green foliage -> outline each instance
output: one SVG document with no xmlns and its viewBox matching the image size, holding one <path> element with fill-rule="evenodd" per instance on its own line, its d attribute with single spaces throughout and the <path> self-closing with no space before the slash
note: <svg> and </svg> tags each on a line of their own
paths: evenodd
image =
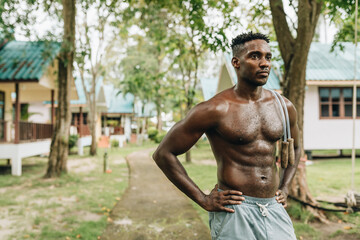
<svg viewBox="0 0 360 240">
<path fill-rule="evenodd" d="M 239 23 L 239 19 L 231 15 L 238 2 L 234 0 L 214 0 L 204 1 L 198 0 L 142 1 L 128 0 L 129 5 L 124 11 L 123 16 L 129 27 L 135 25 L 141 29 L 145 36 L 139 34 L 131 36 L 125 35 L 138 42 L 131 54 L 128 49 L 126 58 L 122 62 L 124 79 L 120 85 L 123 93 L 132 92 L 141 102 L 154 102 L 158 113 L 169 109 L 170 105 L 175 104 L 179 107 L 181 112 L 187 112 L 197 101 L 195 92 L 198 87 L 198 69 L 207 51 L 225 50 L 228 45 L 224 30 Z M 223 20 L 215 23 L 209 20 L 215 16 Z"/>
<path fill-rule="evenodd" d="M 154 142 L 157 135 L 159 132 L 157 129 L 152 127 L 153 128 L 149 128 L 147 132 L 148 134 L 149 139 L 154 140 Z"/>
<path fill-rule="evenodd" d="M 115 146 L 115 148 L 119 147 L 119 141 L 116 139 L 112 139 L 111 142 L 111 147 L 114 148 Z"/>
<path fill-rule="evenodd" d="M 348 17 L 352 15 L 355 11 L 355 0 L 325 0 L 325 8 L 324 8 L 327 13 L 331 18 L 333 20 L 334 20 L 339 17 L 343 19 Z M 359 4 L 360 7 L 360 1 L 358 4 Z"/>
<path fill-rule="evenodd" d="M 70 149 L 74 147 L 74 145 L 75 147 L 79 136 L 74 134 L 75 135 L 71 135 L 70 134 L 68 143 L 69 149 Z"/>
<path fill-rule="evenodd" d="M 119 126 L 119 121 L 117 120 L 108 120 L 106 121 L 108 126 L 114 126 L 112 127 Z"/>
<path fill-rule="evenodd" d="M 354 42 L 355 40 L 355 14 L 351 14 L 348 18 L 342 21 L 342 25 L 341 28 L 336 34 L 334 38 L 331 50 L 333 51 L 336 46 L 339 46 L 342 50 L 343 46 L 340 42 Z M 360 20 L 358 17 L 358 24 L 357 28 L 358 40 L 357 40 L 359 43 L 360 33 Z"/>
<path fill-rule="evenodd" d="M 157 134 L 154 140 L 155 140 L 156 143 L 160 143 L 162 141 L 166 134 L 166 132 L 161 132 Z"/>
</svg>

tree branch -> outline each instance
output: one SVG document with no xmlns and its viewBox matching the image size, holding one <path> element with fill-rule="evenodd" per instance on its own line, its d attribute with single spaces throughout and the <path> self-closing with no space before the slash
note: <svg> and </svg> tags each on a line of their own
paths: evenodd
<svg viewBox="0 0 360 240">
<path fill-rule="evenodd" d="M 272 14 L 273 22 L 276 33 L 277 36 L 281 36 L 283 37 L 278 37 L 277 41 L 278 41 L 281 54 L 284 61 L 284 62 L 288 62 L 291 58 L 292 53 L 292 49 L 295 42 L 294 38 L 291 33 L 288 25 L 286 19 L 286 15 L 284 11 L 283 4 L 282 0 L 269 0 Z"/>
</svg>

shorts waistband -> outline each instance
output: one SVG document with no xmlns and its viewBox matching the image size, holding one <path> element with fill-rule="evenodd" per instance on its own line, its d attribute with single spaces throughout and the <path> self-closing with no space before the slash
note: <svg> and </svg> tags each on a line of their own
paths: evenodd
<svg viewBox="0 0 360 240">
<path fill-rule="evenodd" d="M 275 196 L 271 198 L 261 198 L 253 197 L 245 195 L 241 195 L 245 198 L 245 201 L 241 202 L 244 203 L 249 204 L 257 206 L 257 202 L 259 204 L 264 204 L 262 205 L 269 204 L 267 205 L 277 204 L 276 198 Z M 223 191 L 222 189 L 218 189 L 218 191 Z"/>
</svg>

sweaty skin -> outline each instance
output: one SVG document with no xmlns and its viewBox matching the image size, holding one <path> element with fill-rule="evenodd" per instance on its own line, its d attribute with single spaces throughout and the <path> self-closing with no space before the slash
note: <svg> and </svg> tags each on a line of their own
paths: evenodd
<svg viewBox="0 0 360 240">
<path fill-rule="evenodd" d="M 263 40 L 253 40 L 245 43 L 243 48 L 238 55 L 233 57 L 232 64 L 236 70 L 238 81 L 235 86 L 218 94 L 211 99 L 195 106 L 184 119 L 177 123 L 169 132 L 158 147 L 153 156 L 157 164 L 169 179 L 183 192 L 207 211 L 222 211 L 233 212 L 234 210 L 224 206 L 231 204 L 240 204 L 244 199 L 243 195 L 264 198 L 269 198 L 277 196 L 277 201 L 285 206 L 288 193 L 289 185 L 296 171 L 300 155 L 296 110 L 290 101 L 284 98 L 289 112 L 291 131 L 295 144 L 295 164 L 285 169 L 281 185 L 279 174 L 275 159 L 275 144 L 283 135 L 280 110 L 271 92 L 262 88 L 266 82 L 270 72 L 271 64 L 271 55 L 270 48 L 267 42 Z M 217 162 L 217 174 L 218 182 L 210 194 L 205 195 L 189 177 L 176 156 L 188 151 L 204 133 L 209 139 L 213 153 Z M 224 190 L 219 193 L 218 188 Z"/>
</svg>

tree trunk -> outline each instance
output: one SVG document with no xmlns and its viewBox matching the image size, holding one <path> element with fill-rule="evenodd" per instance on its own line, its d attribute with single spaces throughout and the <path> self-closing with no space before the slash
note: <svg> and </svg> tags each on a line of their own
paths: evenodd
<svg viewBox="0 0 360 240">
<path fill-rule="evenodd" d="M 142 120 L 141 136 L 141 146 L 143 142 L 143 141 L 145 138 L 146 121 L 146 117 L 143 117 Z"/>
<path fill-rule="evenodd" d="M 94 119 L 93 120 L 91 124 L 90 123 L 90 128 L 92 140 L 90 148 L 90 155 L 92 156 L 96 155 L 97 151 L 97 144 L 96 127 L 96 123 Z"/>
<path fill-rule="evenodd" d="M 270 0 L 270 6 L 275 30 L 282 58 L 284 62 L 284 72 L 283 93 L 293 104 L 297 110 L 298 123 L 301 148 L 301 157 L 298 169 L 291 185 L 290 194 L 306 202 L 316 203 L 310 192 L 307 184 L 305 162 L 306 159 L 303 146 L 304 103 L 306 80 L 306 66 L 308 54 L 323 2 L 322 0 L 299 0 L 297 13 L 298 21 L 296 34 L 296 38 L 293 37 L 286 21 L 286 15 L 284 11 L 282 0 Z M 322 221 L 327 222 L 324 216 L 321 212 L 308 208 L 312 213 Z"/>
<path fill-rule="evenodd" d="M 75 30 L 75 17 L 76 13 L 75 6 L 75 0 L 62 0 L 63 7 L 64 33 L 61 55 L 59 60 L 58 81 L 58 109 L 55 130 L 52 139 L 47 171 L 44 178 L 59 177 L 63 173 L 67 173 L 67 166 L 69 133 L 71 119 L 70 104 L 70 100 L 71 82 L 73 81 L 73 77 L 72 73 L 73 69 L 74 44 Z"/>
<path fill-rule="evenodd" d="M 137 117 L 137 125 L 136 132 L 137 140 L 136 138 L 137 145 L 141 145 L 142 144 L 141 133 L 143 131 L 139 131 L 141 130 L 140 124 L 141 126 L 141 121 L 140 117 Z"/>
<path fill-rule="evenodd" d="M 90 150 L 90 155 L 92 156 L 96 155 L 97 149 L 97 139 L 96 132 L 97 114 L 96 110 L 95 91 L 95 86 L 93 86 L 92 93 L 90 97 L 91 101 L 89 111 L 91 120 L 90 121 L 90 130 L 92 138 L 92 140 Z"/>
<path fill-rule="evenodd" d="M 157 108 L 157 125 L 156 127 L 159 132 L 162 131 L 162 121 L 161 114 L 161 110 L 160 106 L 155 107 Z"/>
</svg>

